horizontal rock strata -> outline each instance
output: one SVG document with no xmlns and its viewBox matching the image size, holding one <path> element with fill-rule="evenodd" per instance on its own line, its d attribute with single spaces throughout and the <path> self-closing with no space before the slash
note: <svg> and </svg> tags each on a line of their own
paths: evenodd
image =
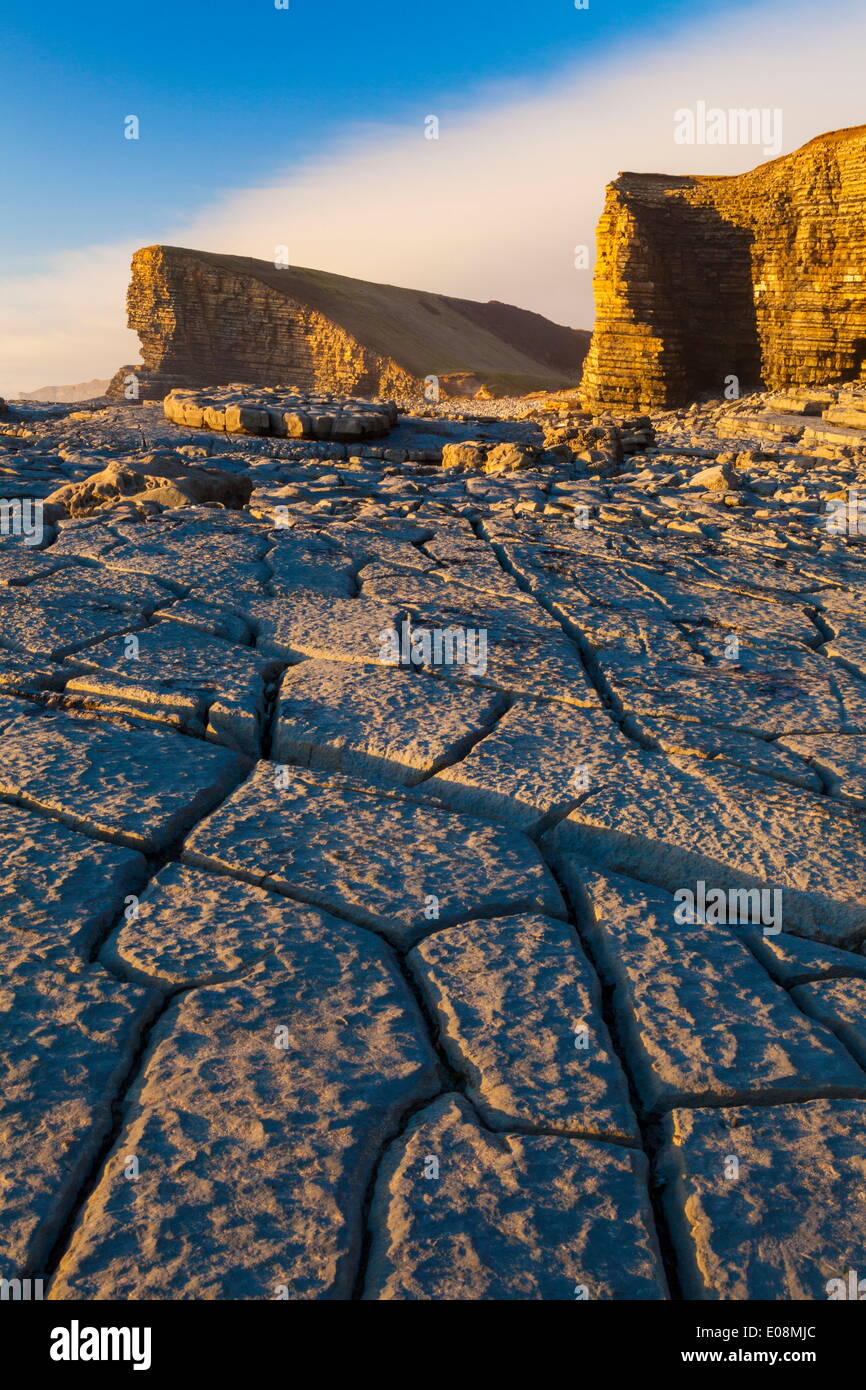
<svg viewBox="0 0 866 1390">
<path fill-rule="evenodd" d="M 720 177 L 625 173 L 610 185 L 598 231 L 598 258 L 595 275 L 596 323 L 582 379 L 582 395 L 588 406 L 671 405 L 693 399 L 704 391 L 720 396 L 734 376 L 743 390 L 762 383 L 773 389 L 863 379 L 866 372 L 866 126 L 820 136 L 794 153 L 737 176 Z M 843 411 L 838 423 L 856 423 Z"/>
<path fill-rule="evenodd" d="M 143 367 L 121 367 L 107 390 L 113 399 L 162 399 L 172 388 L 246 382 L 259 386 L 290 385 L 313 391 L 372 396 L 419 390 L 430 376 L 439 379 L 473 377 L 478 389 L 484 383 L 521 390 L 576 384 L 589 335 L 557 325 L 537 314 L 496 302 L 486 304 L 247 258 L 158 245 L 135 252 L 127 300 L 129 325 L 140 336 Z"/>
</svg>

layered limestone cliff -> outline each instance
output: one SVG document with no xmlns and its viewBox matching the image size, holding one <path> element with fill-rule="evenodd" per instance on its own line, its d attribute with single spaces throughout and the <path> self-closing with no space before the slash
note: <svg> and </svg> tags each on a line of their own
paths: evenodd
<svg viewBox="0 0 866 1390">
<path fill-rule="evenodd" d="M 737 377 L 740 389 L 861 380 L 866 376 L 866 130 L 865 126 L 822 135 L 792 154 L 735 177 L 687 177 L 625 173 L 609 186 L 597 237 L 598 255 L 595 277 L 596 323 L 582 378 L 582 397 L 590 408 L 680 405 L 704 392 L 723 393 L 728 378 Z"/>
<path fill-rule="evenodd" d="M 135 252 L 128 295 L 128 322 L 141 339 L 143 369 L 122 368 L 113 380 L 108 394 L 122 399 L 126 374 L 135 371 L 139 399 L 163 398 L 173 387 L 201 387 L 238 381 L 359 395 L 396 395 L 415 391 L 428 377 L 466 379 L 498 389 L 526 390 L 576 384 L 590 335 L 551 323 L 540 315 L 500 303 L 483 304 L 298 268 L 278 268 L 269 262 L 154 245 Z"/>
</svg>

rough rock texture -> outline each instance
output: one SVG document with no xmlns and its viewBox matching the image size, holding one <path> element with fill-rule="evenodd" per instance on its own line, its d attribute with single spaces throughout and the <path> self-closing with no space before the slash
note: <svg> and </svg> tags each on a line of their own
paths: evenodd
<svg viewBox="0 0 866 1390">
<path fill-rule="evenodd" d="M 569 864 L 566 877 L 576 894 L 587 896 L 586 930 L 602 975 L 613 987 L 615 1012 L 621 1029 L 629 1036 L 629 1053 L 638 1090 L 648 1111 L 688 1102 L 695 1104 L 748 1098 L 752 1092 L 781 1100 L 825 1094 L 856 1094 L 862 1090 L 862 1072 L 827 1030 L 805 1021 L 784 991 L 774 984 L 735 931 L 700 922 L 686 926 L 675 919 L 675 898 L 629 880 Z"/>
<path fill-rule="evenodd" d="M 121 368 L 109 388 L 109 396 L 124 399 L 124 378 L 133 370 L 139 378 L 139 399 L 161 399 L 174 387 L 193 387 L 238 381 L 260 385 L 283 384 L 368 395 L 407 391 L 428 377 L 471 372 L 482 382 L 526 389 L 575 384 L 589 335 L 551 323 L 540 315 L 495 302 L 486 304 L 362 281 L 299 267 L 278 268 L 269 262 L 159 245 L 140 249 L 133 255 L 127 319 L 142 341 L 143 369 Z"/>
<path fill-rule="evenodd" d="M 18 963 L 13 973 L 0 984 L 0 1156 L 3 1220 L 0 1224 L 0 1261 L 6 1278 L 40 1270 L 67 1213 L 112 1127 L 111 1099 L 132 1068 L 143 1030 L 159 1002 L 153 993 L 119 982 L 97 967 L 77 975 L 33 960 Z"/>
<path fill-rule="evenodd" d="M 522 700 L 514 703 L 491 731 L 460 759 L 426 779 L 423 792 L 458 810 L 462 810 L 505 821 L 527 831 L 537 830 L 550 814 L 560 814 L 578 804 L 591 786 L 605 780 L 610 767 L 630 748 L 611 719 L 604 713 L 579 709 L 561 704 L 533 704 Z"/>
<path fill-rule="evenodd" d="M 0 853 L 3 865 L 3 880 L 0 886 L 0 969 L 5 975 L 15 962 L 29 955 L 56 962 L 74 960 L 90 950 L 104 929 L 116 919 L 128 894 L 136 894 L 147 879 L 147 863 L 138 852 L 88 839 L 60 824 L 46 821 L 40 814 L 4 803 L 0 807 Z"/>
<path fill-rule="evenodd" d="M 719 177 L 624 173 L 610 186 L 598 231 L 598 257 L 595 276 L 596 324 L 583 375 L 582 396 L 590 407 L 679 404 L 705 391 L 721 396 L 729 375 L 737 376 L 742 390 L 763 383 L 771 388 L 863 379 L 866 374 L 866 285 L 862 273 L 866 251 L 866 126 L 822 135 L 799 150 L 739 176 Z"/>
<path fill-rule="evenodd" d="M 344 938 L 346 924 L 314 908 L 238 880 L 214 876 L 175 862 L 166 866 L 150 881 L 133 914 L 125 914 L 105 943 L 101 958 L 113 969 L 140 982 L 155 982 L 161 987 L 189 986 L 227 979 L 302 932 L 316 931 L 324 941 L 330 932 Z"/>
<path fill-rule="evenodd" d="M 252 490 L 248 480 L 214 469 L 189 466 L 171 453 L 145 457 L 136 466 L 112 462 L 100 473 L 94 474 L 85 482 L 66 485 L 45 499 L 46 519 L 55 521 L 62 517 L 79 517 L 132 500 L 135 508 L 169 509 L 197 504 L 216 504 L 234 509 L 241 509 L 249 500 Z"/>
<path fill-rule="evenodd" d="M 408 794 L 262 761 L 251 778 L 211 817 L 201 822 L 185 844 L 184 861 L 195 866 L 227 871 L 310 902 L 384 933 L 391 940 L 411 943 L 435 926 L 476 915 L 493 915 L 516 910 L 561 911 L 561 897 L 532 842 L 516 831 L 418 804 Z"/>
<path fill-rule="evenodd" d="M 397 406 L 392 402 L 375 403 L 325 395 L 310 395 L 284 389 L 238 385 L 197 390 L 175 388 L 165 397 L 163 407 L 166 418 L 182 426 L 221 431 L 231 434 L 267 435 L 337 441 L 356 444 L 367 438 L 377 438 L 387 434 L 397 418 Z"/>
<path fill-rule="evenodd" d="M 362 1236 L 363 1199 L 374 1158 L 404 1109 L 436 1091 L 436 1061 L 422 1036 L 411 997 L 373 936 L 344 927 L 323 933 L 300 928 L 240 982 L 202 987 L 163 1014 L 129 1117 L 58 1272 L 56 1296 L 143 1298 L 277 1298 L 283 1286 L 291 1298 L 336 1298 L 348 1296 Z M 124 1170 L 131 1155 L 138 1160 L 139 1177 L 129 1178 Z"/>
<path fill-rule="evenodd" d="M 866 908 L 858 887 L 866 859 L 866 837 L 862 820 L 839 804 L 776 781 L 702 759 L 669 758 L 657 781 L 652 770 L 655 755 L 629 754 L 620 765 L 619 776 L 588 795 L 551 833 L 552 848 L 558 855 L 578 854 L 613 871 L 662 884 L 671 890 L 701 881 L 720 889 L 761 887 L 781 894 L 783 922 L 802 934 L 833 943 L 857 943 L 866 937 Z M 811 860 L 812 846 L 821 844 L 821 860 Z"/>
<path fill-rule="evenodd" d="M 482 1128 L 460 1096 L 445 1096 L 420 1113 L 387 1154 L 377 1182 L 372 1217 L 375 1234 L 364 1297 L 388 1300 L 664 1299 L 667 1293 L 646 1196 L 644 1156 L 628 1149 L 558 1136 L 492 1134 Z M 614 1233 L 608 1216 L 612 1209 L 619 1213 Z"/>
<path fill-rule="evenodd" d="M 638 1134 L 622 1071 L 612 1049 L 602 1014 L 597 984 L 569 925 L 539 915 L 472 922 L 438 932 L 415 947 L 407 959 L 436 1018 L 451 1064 L 467 1078 L 467 1092 L 485 1123 L 495 1129 L 549 1130 L 637 1142 Z"/>
<path fill-rule="evenodd" d="M 783 1300 L 826 1300 L 834 1292 L 829 1281 L 839 1280 L 847 1291 L 849 1271 L 862 1271 L 863 1231 L 866 1218 L 866 1190 L 863 1183 L 863 1131 L 866 1103 L 862 1100 L 816 1100 L 804 1104 L 762 1108 L 677 1110 L 668 1123 L 668 1141 L 663 1160 L 665 1202 L 677 1240 L 685 1296 L 690 1299 Z"/>
<path fill-rule="evenodd" d="M 119 466 L 146 471 L 166 448 L 187 468 L 213 467 L 250 489 L 247 506 L 135 510 L 135 498 L 59 520 L 40 537 L 0 531 L 0 1279 L 44 1278 L 48 1299 L 551 1299 L 828 1298 L 863 1264 L 866 1076 L 866 793 L 860 749 L 866 738 L 866 525 L 830 526 L 832 505 L 866 490 L 866 430 L 821 419 L 813 407 L 866 402 L 866 386 L 790 393 L 783 416 L 767 397 L 597 426 L 579 422 L 571 393 L 400 417 L 385 441 L 260 437 L 166 421 L 161 406 L 15 407 L 0 429 L 5 497 L 41 499 Z M 532 466 L 493 474 L 484 465 L 499 445 L 518 446 Z M 461 468 L 440 468 L 443 445 L 480 444 Z M 695 905 L 704 892 L 722 893 L 723 917 Z"/>
<path fill-rule="evenodd" d="M 368 775 L 371 779 L 413 784 L 427 777 L 444 764 L 459 761 L 501 706 L 501 700 L 492 692 L 477 694 L 469 687 L 434 680 L 399 669 L 370 667 L 359 663 L 307 661 L 285 673 L 280 691 L 271 753 L 275 760 Z"/>
<path fill-rule="evenodd" d="M 866 1065 L 866 990 L 862 977 L 853 972 L 850 978 L 827 978 L 797 987 L 793 992 L 794 999 L 805 1012 L 832 1029 L 862 1066 Z"/>
<path fill-rule="evenodd" d="M 0 698 L 0 734 L 3 749 L 0 794 L 87 833 L 151 853 L 164 848 L 207 810 L 222 799 L 242 775 L 244 764 L 224 747 L 211 747 L 173 733 L 120 727 L 108 721 L 80 720 L 61 712 L 42 711 L 34 704 Z"/>
</svg>

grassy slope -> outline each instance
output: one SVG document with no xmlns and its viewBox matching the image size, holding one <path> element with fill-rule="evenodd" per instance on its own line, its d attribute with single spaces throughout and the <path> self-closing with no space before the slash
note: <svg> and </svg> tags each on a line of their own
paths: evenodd
<svg viewBox="0 0 866 1390">
<path fill-rule="evenodd" d="M 167 247 L 167 251 L 193 256 L 239 275 L 249 275 L 321 312 L 374 351 L 393 359 L 415 376 L 470 371 L 527 389 L 535 385 L 560 386 L 577 380 L 590 334 L 562 328 L 537 315 L 510 306 L 477 304 L 436 294 L 358 280 L 321 271 L 299 268 L 278 269 L 263 260 Z"/>
</svg>

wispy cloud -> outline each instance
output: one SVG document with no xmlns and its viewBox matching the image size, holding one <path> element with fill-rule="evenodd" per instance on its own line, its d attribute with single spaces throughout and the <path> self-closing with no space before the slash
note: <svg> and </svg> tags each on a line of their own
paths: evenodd
<svg viewBox="0 0 866 1390">
<path fill-rule="evenodd" d="M 866 15 L 858 4 L 835 2 L 831 24 L 820 6 L 776 3 L 694 25 L 676 41 L 622 48 L 590 73 L 559 73 L 541 90 L 487 89 L 458 115 L 424 111 L 410 130 L 359 125 L 346 133 L 345 144 L 276 177 L 270 187 L 216 190 L 210 207 L 177 226 L 143 228 L 139 241 L 63 252 L 38 275 L 0 277 L 0 394 L 109 375 L 124 362 L 138 360 L 137 339 L 125 327 L 124 299 L 131 253 L 137 245 L 158 241 L 272 259 L 275 246 L 286 244 L 293 263 L 479 299 L 506 299 L 575 326 L 591 326 L 591 271 L 574 269 L 574 247 L 592 244 L 605 184 L 622 169 L 720 173 L 742 172 L 763 160 L 760 147 L 678 144 L 673 112 L 705 100 L 710 106 L 780 108 L 784 118 L 782 149 L 787 152 L 825 130 L 863 122 L 862 55 L 866 46 Z M 441 115 L 440 139 L 424 139 L 425 114 Z"/>
</svg>

